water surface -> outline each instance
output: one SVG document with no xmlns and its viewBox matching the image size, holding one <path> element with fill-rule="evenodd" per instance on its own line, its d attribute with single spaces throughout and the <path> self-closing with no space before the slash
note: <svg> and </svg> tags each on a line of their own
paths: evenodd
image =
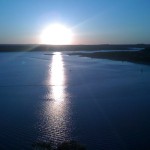
<svg viewBox="0 0 150 150">
<path fill-rule="evenodd" d="M 46 52 L 28 52 L 22 53 L 16 52 L 10 53 L 0 53 L 0 117 L 1 121 L 0 126 L 0 148 L 5 150 L 14 149 L 18 150 L 23 149 L 31 149 L 31 144 L 35 141 L 52 141 L 54 145 L 60 142 L 73 139 L 77 140 L 86 145 L 89 150 L 98 150 L 102 149 L 113 150 L 120 150 L 125 149 L 129 150 L 138 149 L 150 149 L 149 139 L 150 129 L 149 131 L 150 121 L 149 119 L 150 115 L 150 96 L 149 92 L 150 86 L 150 68 L 149 66 L 111 60 L 86 58 L 75 56 L 69 56 L 64 53 L 56 52 L 51 55 L 44 55 Z"/>
</svg>

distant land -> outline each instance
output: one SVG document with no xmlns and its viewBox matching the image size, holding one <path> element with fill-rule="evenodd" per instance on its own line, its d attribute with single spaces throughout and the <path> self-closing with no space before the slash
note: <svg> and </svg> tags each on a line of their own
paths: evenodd
<svg viewBox="0 0 150 150">
<path fill-rule="evenodd" d="M 115 45 L 104 44 L 98 45 L 44 45 L 28 44 L 1 44 L 0 47 L 0 52 L 8 52 L 25 51 L 74 51 L 91 50 L 89 51 L 96 50 L 128 50 L 134 48 L 150 48 L 150 44 L 134 44 L 118 45 L 117 44 Z"/>
<path fill-rule="evenodd" d="M 72 53 L 69 55 L 78 55 L 84 57 L 97 58 L 104 59 L 108 59 L 121 61 L 125 61 L 137 63 L 143 64 L 150 65 L 150 47 L 147 47 L 142 50 L 136 51 L 120 51 L 110 52 L 112 51 L 108 52 L 109 51 L 105 52 L 101 52 L 85 53 L 81 52 L 77 53 Z"/>
<path fill-rule="evenodd" d="M 107 44 L 99 45 L 30 45 L 6 44 L 1 44 L 0 47 L 0 52 L 24 52 L 43 51 L 47 52 L 58 51 L 71 51 L 73 52 L 68 54 L 71 55 L 78 55 L 84 57 L 97 58 L 104 59 L 108 59 L 122 61 L 126 61 L 130 62 L 139 63 L 150 65 L 150 45 L 148 44 L 136 44 L 130 45 L 132 44 L 126 45 L 111 45 Z M 103 52 L 93 52 L 96 50 L 109 50 L 111 51 Z M 132 50 L 136 48 L 141 48 L 144 50 L 134 51 Z M 80 51 L 90 51 L 90 53 L 86 53 L 80 52 Z M 113 52 L 110 50 L 117 50 L 114 52 Z M 124 50 L 129 50 L 127 51 L 122 51 Z M 74 52 L 78 50 L 79 52 Z M 117 51 L 118 50 L 123 50 L 121 51 Z"/>
</svg>

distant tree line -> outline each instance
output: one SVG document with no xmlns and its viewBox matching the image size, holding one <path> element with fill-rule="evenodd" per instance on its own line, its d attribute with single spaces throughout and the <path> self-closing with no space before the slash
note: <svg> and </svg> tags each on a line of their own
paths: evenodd
<svg viewBox="0 0 150 150">
<path fill-rule="evenodd" d="M 134 44 L 118 45 L 111 45 L 107 44 L 95 45 L 44 45 L 28 44 L 0 44 L 0 52 L 8 52 L 25 51 L 30 51 L 28 52 L 33 51 L 73 51 L 90 50 L 126 50 L 132 48 L 147 48 L 149 47 L 150 49 L 150 45 L 146 44 L 147 45 L 143 44 Z"/>
</svg>

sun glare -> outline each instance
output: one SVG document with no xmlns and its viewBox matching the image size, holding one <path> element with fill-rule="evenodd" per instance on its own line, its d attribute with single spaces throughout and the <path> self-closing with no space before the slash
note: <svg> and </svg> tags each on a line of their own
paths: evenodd
<svg viewBox="0 0 150 150">
<path fill-rule="evenodd" d="M 64 45 L 71 44 L 72 40 L 72 34 L 73 36 L 71 29 L 68 28 L 60 24 L 51 24 L 53 25 L 49 25 L 47 28 L 46 27 L 43 31 L 41 35 L 41 43 L 44 44 L 59 45 Z"/>
</svg>

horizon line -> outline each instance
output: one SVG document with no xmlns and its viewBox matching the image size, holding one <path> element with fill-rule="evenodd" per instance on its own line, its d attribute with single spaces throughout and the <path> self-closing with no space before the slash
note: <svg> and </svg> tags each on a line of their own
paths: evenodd
<svg viewBox="0 0 150 150">
<path fill-rule="evenodd" d="M 128 43 L 124 44 L 123 43 L 121 44 L 105 44 L 107 43 L 103 44 L 65 44 L 61 45 L 57 44 L 59 45 L 47 44 L 29 44 L 25 43 L 27 44 L 20 43 L 22 44 L 12 43 L 14 44 L 10 43 L 0 43 L 0 45 L 30 45 L 45 46 L 93 46 L 108 45 L 150 45 L 150 43 L 130 43 L 126 44 Z"/>
</svg>

